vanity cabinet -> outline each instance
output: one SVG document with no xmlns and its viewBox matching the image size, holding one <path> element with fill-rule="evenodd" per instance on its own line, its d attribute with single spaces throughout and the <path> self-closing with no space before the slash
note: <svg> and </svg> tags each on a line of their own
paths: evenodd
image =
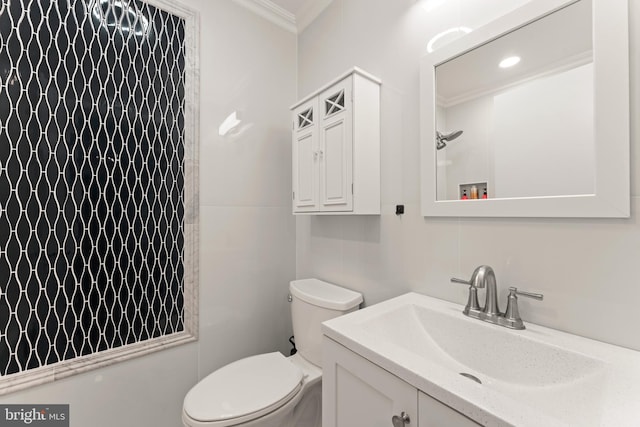
<svg viewBox="0 0 640 427">
<path fill-rule="evenodd" d="M 292 106 L 292 183 L 293 214 L 380 214 L 380 81 L 362 70 L 354 68 Z"/>
<path fill-rule="evenodd" d="M 418 406 L 419 422 L 418 427 L 477 427 L 481 425 L 472 420 L 428 395 L 422 392 L 418 392 Z"/>
<path fill-rule="evenodd" d="M 480 425 L 392 374 L 329 338 L 325 336 L 323 340 L 323 411 L 322 415 L 323 427 L 352 427 L 356 426 L 379 427 L 476 427 Z M 403 412 L 406 419 L 403 424 L 402 418 Z M 396 416 L 396 424 L 391 420 Z"/>
<path fill-rule="evenodd" d="M 418 407 L 417 391 L 414 387 L 325 336 L 323 346 L 323 415 L 323 427 L 352 427 L 356 426 L 379 427 L 393 426 L 391 420 L 394 415 L 399 415 L 403 412 L 409 416 L 410 422 L 407 426 L 416 427 Z"/>
</svg>

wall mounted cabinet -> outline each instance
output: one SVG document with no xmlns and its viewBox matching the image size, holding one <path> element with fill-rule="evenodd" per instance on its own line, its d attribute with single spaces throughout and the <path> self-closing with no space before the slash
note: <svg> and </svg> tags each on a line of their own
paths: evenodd
<svg viewBox="0 0 640 427">
<path fill-rule="evenodd" d="M 380 214 L 380 80 L 355 67 L 290 107 L 293 113 L 292 135 L 293 183 L 292 194 L 294 214 Z"/>
</svg>

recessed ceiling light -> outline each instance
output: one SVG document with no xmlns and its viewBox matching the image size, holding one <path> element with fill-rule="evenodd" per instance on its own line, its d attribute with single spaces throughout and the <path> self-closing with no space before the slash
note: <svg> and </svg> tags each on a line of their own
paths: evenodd
<svg viewBox="0 0 640 427">
<path fill-rule="evenodd" d="M 512 56 L 504 59 L 499 63 L 499 67 L 502 68 L 508 68 L 514 66 L 520 62 L 521 58 L 517 56 Z"/>
</svg>

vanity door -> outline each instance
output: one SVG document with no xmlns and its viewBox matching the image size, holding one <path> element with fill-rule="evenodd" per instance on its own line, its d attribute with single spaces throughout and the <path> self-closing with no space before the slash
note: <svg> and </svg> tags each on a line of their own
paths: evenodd
<svg viewBox="0 0 640 427">
<path fill-rule="evenodd" d="M 418 427 L 418 390 L 392 374 L 330 339 L 324 336 L 323 349 L 323 427 L 393 427 L 397 425 L 405 427 Z M 406 422 L 399 420 L 404 412 Z M 397 416 L 395 423 L 391 420 Z"/>
<path fill-rule="evenodd" d="M 419 391 L 418 408 L 420 418 L 418 427 L 478 427 L 480 425 L 458 412 L 426 394 Z"/>
</svg>

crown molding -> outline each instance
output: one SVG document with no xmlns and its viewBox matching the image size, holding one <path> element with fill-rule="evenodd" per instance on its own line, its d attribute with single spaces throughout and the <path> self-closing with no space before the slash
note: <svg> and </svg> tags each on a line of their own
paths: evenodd
<svg viewBox="0 0 640 427">
<path fill-rule="evenodd" d="M 295 33 L 300 33 L 320 15 L 320 13 L 334 0 L 306 0 L 296 15 L 281 7 L 269 0 L 232 0 L 236 3 L 257 14 L 288 31 Z"/>
<path fill-rule="evenodd" d="M 293 14 L 268 0 L 232 0 L 236 3 L 257 14 L 290 32 L 297 33 L 297 28 L 295 16 Z"/>
</svg>

